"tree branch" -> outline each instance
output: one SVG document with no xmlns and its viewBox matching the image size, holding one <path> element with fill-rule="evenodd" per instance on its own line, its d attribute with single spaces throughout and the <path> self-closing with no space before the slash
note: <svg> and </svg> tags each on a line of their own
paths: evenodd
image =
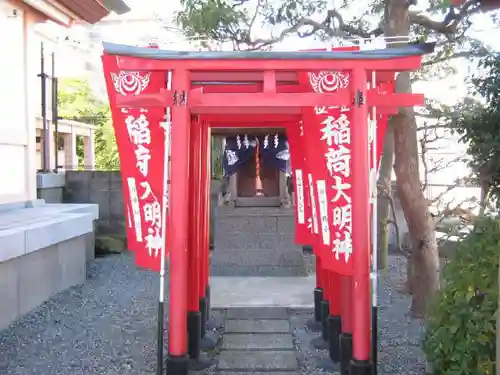
<svg viewBox="0 0 500 375">
<path fill-rule="evenodd" d="M 247 35 L 250 36 L 252 32 L 252 29 L 257 19 L 257 17 L 261 8 L 263 4 L 263 2 L 262 0 L 258 0 L 256 5 L 254 13 L 248 25 Z"/>
<path fill-rule="evenodd" d="M 244 43 L 251 47 L 251 50 L 256 50 L 282 41 L 287 35 L 295 33 L 302 38 L 308 37 L 320 31 L 323 32 L 332 38 L 337 37 L 343 38 L 353 36 L 357 36 L 363 38 L 368 38 L 374 35 L 377 36 L 383 33 L 380 28 L 371 31 L 367 31 L 353 25 L 345 22 L 340 12 L 335 9 L 327 10 L 326 18 L 321 22 L 306 18 L 302 18 L 293 25 L 282 30 L 278 36 L 268 39 L 262 39 L 260 38 L 253 40 L 248 36 Z M 301 34 L 299 30 L 305 27 L 311 27 L 311 29 Z"/>
<path fill-rule="evenodd" d="M 294 24 L 284 29 L 278 36 L 267 39 L 260 38 L 252 40 L 249 33 L 243 42 L 252 48 L 249 50 L 256 50 L 281 42 L 288 34 L 296 34 L 302 38 L 308 37 L 320 31 L 332 38 L 337 37 L 342 38 L 355 36 L 362 38 L 368 38 L 383 35 L 384 31 L 382 21 L 374 30 L 365 30 L 351 23 L 346 23 L 340 12 L 336 9 L 329 9 L 322 23 L 308 18 L 301 18 Z M 442 21 L 437 21 L 430 18 L 429 15 L 419 12 L 409 12 L 410 23 L 424 27 L 430 30 L 451 36 L 456 33 L 461 22 L 470 15 L 479 11 L 477 4 L 477 0 L 467 0 L 461 7 L 459 11 L 451 7 L 449 11 Z M 424 65 L 430 65 L 456 58 L 473 56 L 473 52 L 462 52 L 450 57 L 442 57 L 423 64 Z M 305 27 L 310 27 L 309 31 L 301 33 L 300 30 Z M 483 56 L 478 54 L 479 57 Z"/>
<path fill-rule="evenodd" d="M 411 24 L 418 25 L 433 31 L 448 35 L 452 35 L 456 33 L 461 22 L 466 18 L 475 13 L 479 12 L 478 0 L 467 0 L 460 8 L 458 11 L 454 7 L 450 7 L 448 12 L 442 21 L 436 21 L 432 19 L 427 15 L 420 12 L 409 12 L 409 19 Z"/>
<path fill-rule="evenodd" d="M 487 56 L 490 53 L 486 50 L 483 50 L 479 51 L 475 50 L 471 50 L 469 51 L 465 51 L 454 53 L 453 55 L 449 56 L 438 57 L 433 59 L 428 60 L 422 63 L 422 66 L 429 66 L 444 62 L 448 62 L 448 61 L 460 58 L 465 58 L 478 57 L 478 58 Z"/>
</svg>

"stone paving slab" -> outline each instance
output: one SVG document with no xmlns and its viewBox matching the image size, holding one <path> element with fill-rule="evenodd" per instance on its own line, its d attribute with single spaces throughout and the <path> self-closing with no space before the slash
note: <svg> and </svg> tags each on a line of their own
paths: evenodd
<svg viewBox="0 0 500 375">
<path fill-rule="evenodd" d="M 274 334 L 262 333 L 252 334 L 224 334 L 222 347 L 223 349 L 232 350 L 243 349 L 248 350 L 271 349 L 275 350 L 288 349 L 294 349 L 292 335 L 288 333 Z"/>
<path fill-rule="evenodd" d="M 276 233 L 264 233 L 257 231 L 240 233 L 231 231 L 224 231 L 218 226 L 216 230 L 215 247 L 215 251 L 222 248 L 231 249 L 266 249 L 273 250 L 277 248 L 286 249 L 289 251 L 296 250 L 302 252 L 301 246 L 296 245 L 294 241 L 294 235 L 285 233 L 284 234 Z M 259 218 L 255 218 L 254 220 L 259 220 Z"/>
<path fill-rule="evenodd" d="M 259 309 L 263 307 L 300 308 L 313 308 L 313 293 L 316 283 L 315 275 L 306 277 L 226 277 L 212 276 L 210 280 L 212 293 L 211 294 L 211 301 L 212 307 L 228 309 L 227 314 L 237 314 L 237 312 L 232 312 L 232 308 Z"/>
<path fill-rule="evenodd" d="M 263 307 L 259 308 L 232 308 L 228 309 L 226 315 L 226 319 L 257 319 L 261 320 L 274 319 L 288 320 L 288 316 L 287 309 L 278 307 Z"/>
<path fill-rule="evenodd" d="M 305 265 L 297 266 L 287 266 L 249 265 L 245 266 L 235 265 L 212 265 L 210 269 L 210 273 L 212 276 L 239 277 L 243 276 L 248 277 L 304 277 L 308 275 Z"/>
<path fill-rule="evenodd" d="M 290 329 L 289 320 L 226 320 L 225 325 L 225 332 L 228 333 L 289 333 Z"/>
<path fill-rule="evenodd" d="M 277 229 L 278 233 L 283 234 L 294 234 L 295 232 L 295 218 L 293 217 L 280 217 L 278 220 L 278 227 Z"/>
<path fill-rule="evenodd" d="M 219 217 L 217 221 L 217 229 L 223 232 L 258 233 L 278 233 L 278 217 L 262 217 L 257 217 L 259 218 L 247 217 L 244 218 L 240 217 Z"/>
<path fill-rule="evenodd" d="M 270 216 L 265 214 L 267 210 L 252 210 L 244 209 L 240 213 L 259 213 L 255 216 L 248 215 L 242 216 L 216 215 L 214 251 L 212 252 L 210 273 L 214 276 L 246 276 L 297 277 L 308 275 L 308 266 L 305 261 L 301 247 L 295 244 L 293 232 L 294 220 L 293 216 Z"/>
<path fill-rule="evenodd" d="M 217 229 L 224 231 L 238 232 L 242 233 L 249 232 L 274 233 L 289 234 L 295 233 L 295 220 L 294 216 L 278 216 L 272 217 L 260 216 L 260 220 L 255 220 L 255 217 L 243 217 L 219 216 L 217 222 Z"/>
<path fill-rule="evenodd" d="M 255 371 L 278 370 L 298 370 L 298 364 L 295 352 L 293 351 L 221 351 L 217 368 L 220 370 L 248 370 Z"/>
<path fill-rule="evenodd" d="M 223 205 L 218 207 L 216 211 L 216 218 L 223 218 L 228 216 L 233 217 L 249 217 L 253 216 L 280 217 L 294 217 L 294 208 L 262 207 L 232 207 Z"/>
</svg>

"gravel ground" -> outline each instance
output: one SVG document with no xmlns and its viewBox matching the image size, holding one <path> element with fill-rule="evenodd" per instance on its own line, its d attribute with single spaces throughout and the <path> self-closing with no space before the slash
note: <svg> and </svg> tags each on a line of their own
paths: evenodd
<svg viewBox="0 0 500 375">
<path fill-rule="evenodd" d="M 396 287 L 401 284 L 405 277 L 406 267 L 406 259 L 401 257 L 389 256 L 389 269 L 380 277 L 379 294 L 379 374 L 386 375 L 425 375 L 425 359 L 420 347 L 421 338 L 423 333 L 422 321 L 417 319 L 410 319 L 407 315 L 411 301 L 409 297 L 397 291 Z M 314 349 L 310 344 L 311 340 L 320 334 L 311 332 L 305 326 L 306 322 L 312 315 L 312 311 L 300 310 L 291 310 L 290 315 L 290 320 L 294 335 L 299 363 L 303 374 L 308 375 L 324 374 L 317 365 L 321 360 L 328 357 L 327 351 Z"/>
<path fill-rule="evenodd" d="M 119 255 L 98 259 L 90 265 L 88 283 L 60 293 L 0 333 L 0 375 L 103 375 L 132 374 L 137 375 L 154 374 L 156 363 L 156 334 L 158 290 L 158 276 L 150 272 L 140 270 L 135 267 L 132 256 Z M 214 312 L 214 319 L 222 326 L 223 319 L 219 312 Z"/>
<path fill-rule="evenodd" d="M 136 268 L 131 257 L 124 255 L 98 259 L 90 266 L 88 282 L 84 285 L 72 288 L 59 294 L 0 333 L 0 375 L 71 375 L 90 374 L 99 375 L 132 374 L 137 375 L 154 374 L 156 345 L 155 340 L 158 283 L 156 275 Z M 421 321 L 408 319 L 406 314 L 410 303 L 410 298 L 394 290 L 404 276 L 405 269 L 405 259 L 390 255 L 390 268 L 381 279 L 380 292 L 380 347 L 379 358 L 381 375 L 421 375 L 425 373 L 425 361 L 419 346 L 422 330 Z M 305 323 L 312 315 L 311 311 L 295 310 L 290 315 L 302 373 L 307 375 L 323 373 L 316 366 L 319 359 L 328 357 L 326 352 L 310 348 L 310 341 L 319 334 L 307 331 Z M 217 326 L 221 326 L 223 321 L 223 311 L 213 311 Z"/>
</svg>

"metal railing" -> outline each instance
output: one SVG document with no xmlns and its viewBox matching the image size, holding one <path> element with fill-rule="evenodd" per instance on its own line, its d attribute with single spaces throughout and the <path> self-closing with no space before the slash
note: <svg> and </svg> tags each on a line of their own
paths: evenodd
<svg viewBox="0 0 500 375">
<path fill-rule="evenodd" d="M 51 123 L 54 127 L 55 168 L 53 172 L 57 172 L 58 158 L 58 143 L 59 145 L 58 135 L 58 79 L 55 75 L 55 53 L 51 52 L 51 73 L 47 75 L 45 64 L 46 66 L 44 44 L 45 43 L 41 42 L 40 51 L 40 72 L 38 76 L 41 82 L 41 106 L 42 128 L 42 139 L 43 145 L 42 150 L 42 172 L 50 172 L 50 160 L 49 139 L 52 135 L 47 112 L 47 81 L 50 81 L 51 87 L 51 99 L 50 103 L 51 111 Z"/>
</svg>

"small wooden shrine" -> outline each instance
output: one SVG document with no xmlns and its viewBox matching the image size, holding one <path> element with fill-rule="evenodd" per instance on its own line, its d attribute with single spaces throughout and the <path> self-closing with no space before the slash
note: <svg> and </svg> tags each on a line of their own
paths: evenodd
<svg viewBox="0 0 500 375">
<path fill-rule="evenodd" d="M 290 169 L 290 157 L 285 129 L 281 128 L 237 128 L 231 129 L 222 128 L 214 129 L 212 134 L 222 137 L 222 163 L 224 167 L 224 175 L 222 193 L 225 203 L 240 207 L 277 207 L 291 203 L 287 188 L 287 175 Z"/>
</svg>

